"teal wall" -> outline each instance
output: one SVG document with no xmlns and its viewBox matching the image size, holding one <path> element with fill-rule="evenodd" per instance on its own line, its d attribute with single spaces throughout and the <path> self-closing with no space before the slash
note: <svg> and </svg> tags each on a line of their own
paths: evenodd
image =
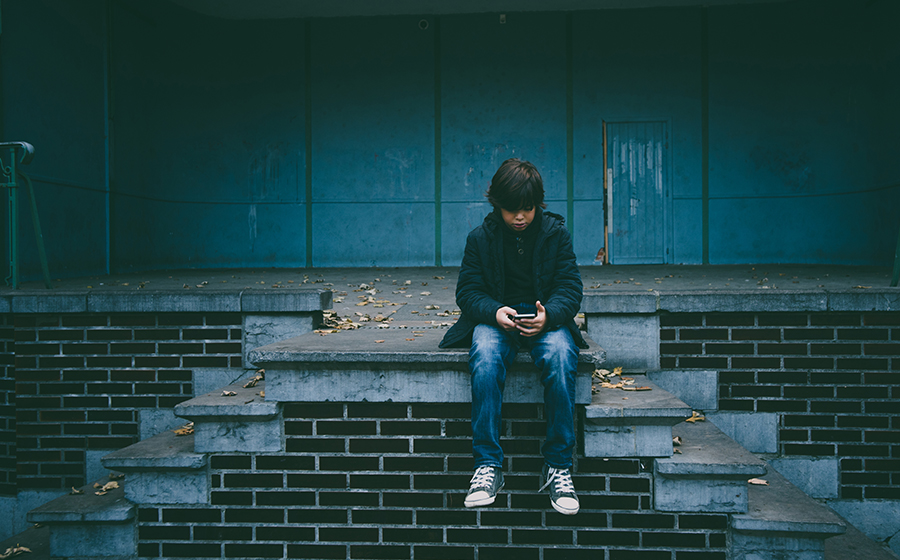
<svg viewBox="0 0 900 560">
<path fill-rule="evenodd" d="M 480 223 L 489 208 L 482 195 L 501 161 L 514 155 L 535 162 L 544 175 L 549 209 L 567 216 L 580 263 L 590 264 L 603 244 L 602 123 L 634 119 L 666 121 L 670 140 L 668 258 L 673 263 L 797 263 L 890 264 L 900 222 L 900 110 L 900 54 L 892 25 L 900 15 L 900 4 L 890 1 L 813 0 L 743 6 L 507 14 L 506 25 L 495 14 L 235 21 L 205 17 L 163 2 L 3 0 L 1 48 L 3 139 L 32 141 L 38 153 L 28 171 L 34 174 L 53 277 L 134 270 L 201 267 L 418 266 L 459 264 L 466 232 Z M 39 272 L 28 216 L 22 213 L 22 259 L 31 277 Z"/>
</svg>

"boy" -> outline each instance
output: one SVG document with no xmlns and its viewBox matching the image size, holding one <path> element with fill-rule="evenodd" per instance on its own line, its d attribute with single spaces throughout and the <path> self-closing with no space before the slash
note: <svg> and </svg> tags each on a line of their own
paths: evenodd
<svg viewBox="0 0 900 560">
<path fill-rule="evenodd" d="M 533 164 L 517 159 L 507 159 L 498 169 L 486 194 L 494 209 L 468 236 L 456 292 L 457 302 L 462 312 L 458 321 L 447 333 L 440 344 L 442 348 L 471 344 L 469 366 L 472 379 L 472 421 L 475 470 L 465 502 L 466 507 L 490 505 L 503 485 L 503 453 L 499 443 L 502 395 L 507 371 L 520 347 L 527 349 L 541 372 L 547 421 L 547 435 L 542 450 L 545 461 L 541 491 L 548 486 L 552 505 L 560 513 L 572 515 L 578 512 L 579 504 L 571 478 L 572 456 L 575 444 L 574 421 L 575 374 L 579 347 L 588 347 L 573 321 L 582 301 L 582 284 L 570 237 L 561 216 L 545 211 L 542 177 Z"/>
</svg>

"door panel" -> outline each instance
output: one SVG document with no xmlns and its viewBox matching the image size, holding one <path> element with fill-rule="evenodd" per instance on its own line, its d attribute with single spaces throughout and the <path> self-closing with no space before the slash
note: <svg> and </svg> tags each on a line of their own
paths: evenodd
<svg viewBox="0 0 900 560">
<path fill-rule="evenodd" d="M 663 121 L 649 122 L 619 122 L 607 123 L 608 147 L 608 173 L 611 179 L 608 195 L 608 216 L 610 264 L 662 264 L 667 262 L 666 232 L 668 228 L 668 156 L 667 123 Z"/>
</svg>

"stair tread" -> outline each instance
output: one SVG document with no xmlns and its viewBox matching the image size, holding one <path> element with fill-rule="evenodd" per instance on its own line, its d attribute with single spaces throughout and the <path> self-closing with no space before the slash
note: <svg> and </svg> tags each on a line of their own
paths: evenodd
<svg viewBox="0 0 900 560">
<path fill-rule="evenodd" d="M 386 329 L 367 328 L 343 331 L 323 336 L 316 333 L 310 333 L 257 348 L 249 352 L 249 359 L 252 363 L 260 365 L 272 363 L 384 363 L 405 364 L 428 363 L 453 363 L 468 364 L 469 348 L 457 348 L 441 349 L 438 345 L 447 329 L 430 327 L 400 329 L 394 327 Z M 589 349 L 581 349 L 578 362 L 599 365 L 605 357 L 605 350 L 586 337 Z M 532 363 L 528 353 L 521 352 L 516 356 L 516 363 Z"/>
<path fill-rule="evenodd" d="M 202 419 L 208 420 L 240 417 L 245 420 L 249 419 L 262 420 L 274 418 L 279 412 L 278 403 L 265 401 L 259 393 L 265 389 L 265 382 L 261 381 L 255 387 L 245 388 L 242 381 L 218 390 L 195 397 L 179 404 L 173 408 L 176 416 L 197 420 Z M 236 393 L 231 396 L 226 396 L 226 391 Z"/>
<path fill-rule="evenodd" d="M 207 464 L 207 455 L 194 452 L 194 435 L 190 434 L 182 436 L 177 436 L 173 430 L 167 430 L 162 433 L 106 455 L 102 459 L 102 463 L 106 468 L 122 470 L 141 469 L 201 469 Z"/>
<path fill-rule="evenodd" d="M 100 490 L 94 487 L 94 483 L 103 484 L 110 482 L 109 478 L 104 478 L 80 488 L 81 494 L 69 494 L 61 496 L 27 513 L 27 519 L 32 522 L 39 523 L 62 523 L 85 522 L 97 523 L 106 522 L 113 523 L 127 521 L 135 517 L 137 506 L 125 498 L 123 481 L 119 481 L 118 488 L 110 489 L 105 495 L 99 496 L 94 493 Z"/>
<path fill-rule="evenodd" d="M 746 514 L 735 514 L 732 519 L 732 527 L 736 530 L 747 531 L 796 532 L 824 535 L 834 535 L 843 533 L 846 529 L 845 524 L 837 514 L 827 507 L 817 502 L 792 484 L 772 468 L 765 478 L 769 485 L 749 485 L 749 508 Z"/>
<path fill-rule="evenodd" d="M 711 475 L 727 477 L 751 477 L 764 475 L 767 471 L 765 463 L 726 435 L 708 421 L 699 421 L 693 423 L 683 422 L 673 427 L 673 435 L 681 437 L 683 443 L 677 448 L 681 451 L 669 458 L 657 459 L 655 463 L 656 472 L 668 477 L 679 476 L 698 476 Z"/>
<path fill-rule="evenodd" d="M 643 375 L 635 375 L 633 387 L 649 387 L 651 390 L 635 391 L 623 391 L 619 389 L 602 388 L 593 395 L 591 404 L 585 408 L 586 418 L 593 421 L 622 418 L 631 420 L 648 419 L 669 419 L 673 425 L 692 415 L 692 408 L 667 391 L 659 387 Z"/>
</svg>

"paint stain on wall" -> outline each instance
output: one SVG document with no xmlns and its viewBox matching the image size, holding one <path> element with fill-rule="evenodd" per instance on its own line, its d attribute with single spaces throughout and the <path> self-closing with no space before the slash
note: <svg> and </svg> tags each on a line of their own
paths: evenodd
<svg viewBox="0 0 900 560">
<path fill-rule="evenodd" d="M 766 171 L 782 179 L 785 185 L 795 192 L 806 192 L 813 191 L 815 186 L 815 174 L 810 164 L 810 160 L 806 152 L 801 149 L 790 152 L 771 148 L 764 146 L 757 146 L 751 151 L 750 156 L 751 161 L 757 170 Z"/>
</svg>

